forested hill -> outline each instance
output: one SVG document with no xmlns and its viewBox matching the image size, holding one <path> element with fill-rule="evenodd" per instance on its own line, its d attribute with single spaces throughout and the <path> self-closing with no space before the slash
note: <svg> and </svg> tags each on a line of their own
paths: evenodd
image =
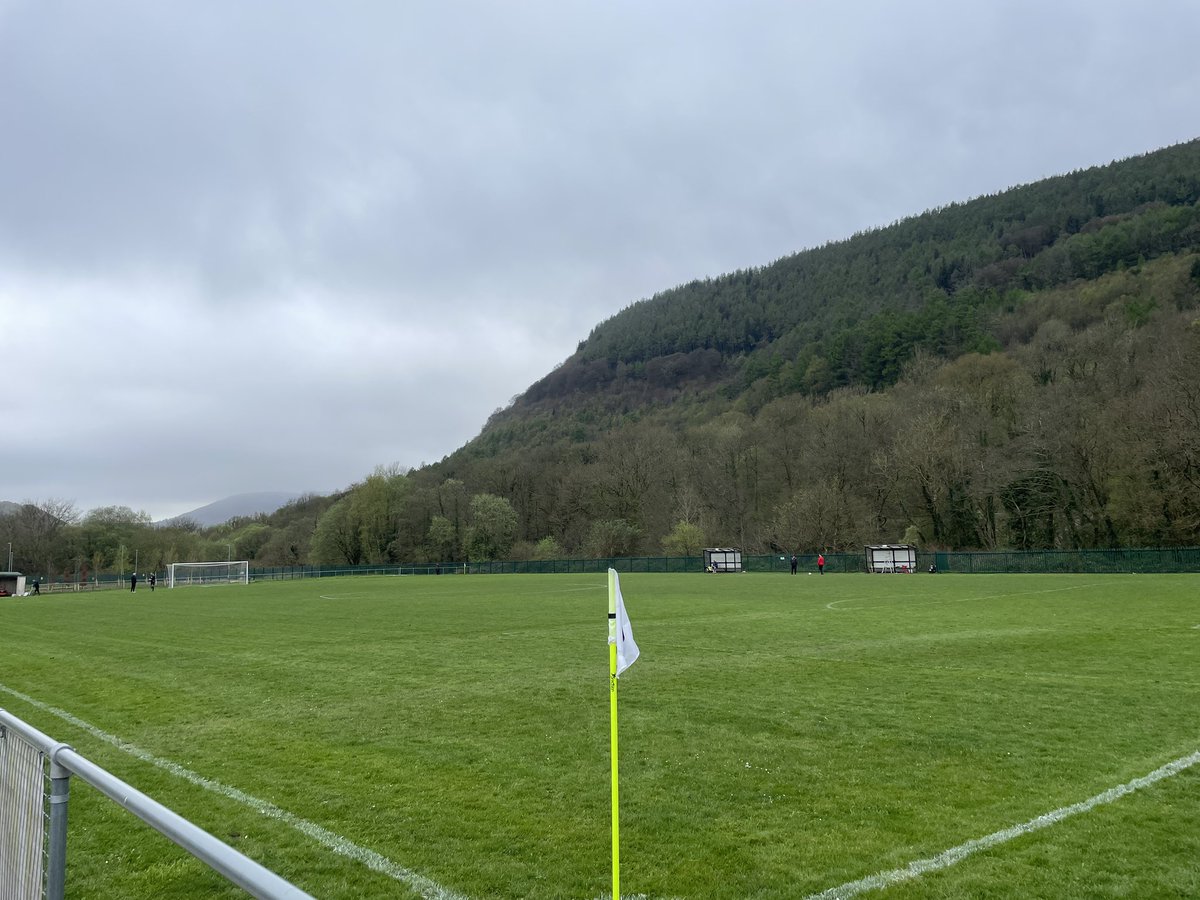
<svg viewBox="0 0 1200 900">
<path fill-rule="evenodd" d="M 864 543 L 906 541 L 931 549 L 1200 546 L 1200 140 L 940 209 L 763 266 L 667 290 L 598 325 L 569 359 L 488 421 L 478 437 L 439 463 L 417 469 L 383 468 L 335 496 L 302 498 L 273 513 L 202 530 L 194 524 L 157 528 L 123 507 L 93 511 L 81 522 L 53 503 L 0 513 L 27 571 L 64 575 L 127 571 L 131 546 L 148 567 L 233 554 L 259 565 L 396 563 L 697 553 L 706 545 L 785 553 L 860 549 Z"/>
<path fill-rule="evenodd" d="M 665 290 L 598 325 L 570 358 L 489 420 L 479 437 L 444 461 L 412 475 L 428 491 L 440 483 L 505 499 L 515 510 L 514 538 L 525 552 L 545 539 L 547 552 L 657 552 L 692 525 L 707 542 L 765 549 L 852 547 L 866 541 L 907 539 L 944 547 L 1055 547 L 1200 543 L 1200 345 L 1195 309 L 1200 291 L 1200 140 L 931 211 L 762 266 Z M 446 538 L 445 550 L 467 548 Z"/>
<path fill-rule="evenodd" d="M 671 388 L 692 380 L 717 382 L 735 395 L 757 386 L 759 399 L 795 392 L 819 395 L 851 383 L 878 388 L 896 383 L 903 363 L 920 348 L 950 359 L 968 351 L 988 352 L 1000 346 L 989 326 L 998 310 L 1010 308 L 1029 294 L 1100 276 L 1196 245 L 1200 208 L 1200 140 L 1147 155 L 1071 174 L 936 210 L 763 266 L 674 288 L 634 305 L 596 327 L 570 359 L 527 391 L 518 407 L 536 407 L 540 401 L 562 402 L 573 394 L 628 389 L 630 381 Z"/>
</svg>

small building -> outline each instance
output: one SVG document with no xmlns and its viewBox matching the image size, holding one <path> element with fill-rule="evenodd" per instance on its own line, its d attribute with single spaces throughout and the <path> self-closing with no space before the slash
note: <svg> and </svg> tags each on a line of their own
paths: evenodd
<svg viewBox="0 0 1200 900">
<path fill-rule="evenodd" d="M 742 553 L 740 549 L 724 548 L 708 548 L 703 551 L 705 572 L 742 572 Z"/>
<path fill-rule="evenodd" d="M 0 572 L 0 596 L 24 596 L 26 589 L 26 576 L 18 572 Z"/>
<path fill-rule="evenodd" d="M 915 573 L 917 563 L 917 547 L 913 545 L 869 545 L 865 548 L 867 571 L 871 573 Z"/>
</svg>

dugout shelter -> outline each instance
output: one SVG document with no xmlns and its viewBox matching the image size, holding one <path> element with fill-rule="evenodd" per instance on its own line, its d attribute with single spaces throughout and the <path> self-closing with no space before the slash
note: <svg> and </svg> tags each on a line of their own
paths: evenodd
<svg viewBox="0 0 1200 900">
<path fill-rule="evenodd" d="M 742 553 L 740 549 L 724 548 L 708 548 L 703 551 L 705 572 L 719 573 L 724 572 L 742 572 Z"/>
<path fill-rule="evenodd" d="M 884 544 L 882 545 L 869 545 L 865 547 L 867 571 L 871 573 L 912 573 L 916 572 L 917 556 L 917 547 L 913 545 L 898 545 Z"/>
<path fill-rule="evenodd" d="M 0 572 L 0 595 L 24 596 L 26 589 L 26 576 L 18 572 Z"/>
</svg>

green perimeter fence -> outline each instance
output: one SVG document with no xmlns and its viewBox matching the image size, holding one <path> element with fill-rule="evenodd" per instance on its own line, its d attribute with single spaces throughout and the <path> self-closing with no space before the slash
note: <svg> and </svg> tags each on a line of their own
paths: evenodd
<svg viewBox="0 0 1200 900">
<path fill-rule="evenodd" d="M 975 573 L 1166 573 L 1200 572 L 1200 547 L 1184 548 L 1056 551 L 918 552 L 916 572 L 927 573 L 932 565 L 940 572 Z M 615 558 L 500 561 L 408 565 L 342 566 L 250 567 L 250 579 L 263 580 L 335 576 L 357 574 L 419 575 L 474 574 L 580 574 L 605 573 L 609 567 L 623 573 L 702 573 L 703 557 L 640 556 Z M 790 555 L 764 554 L 742 556 L 744 572 L 790 573 Z M 825 573 L 867 572 L 866 551 L 825 555 Z M 798 572 L 817 572 L 817 553 L 797 555 Z"/>
<path fill-rule="evenodd" d="M 928 573 L 933 566 L 940 573 L 992 574 L 1013 573 L 1200 573 L 1200 547 L 1174 548 L 1043 551 L 966 551 L 960 552 L 918 551 L 915 573 Z M 282 580 L 363 575 L 538 574 L 582 574 L 605 573 L 609 567 L 623 573 L 702 573 L 703 557 L 641 556 L 609 558 L 370 565 L 322 565 L 249 568 L 251 580 Z M 128 576 L 103 575 L 83 583 L 42 579 L 43 593 L 85 590 L 128 588 Z M 748 573 L 790 573 L 790 555 L 784 554 L 742 555 L 743 570 Z M 865 551 L 857 553 L 828 553 L 825 558 L 826 574 L 867 572 Z M 817 572 L 817 553 L 798 555 L 798 572 Z M 165 573 L 159 576 L 159 589 L 165 589 Z M 139 589 L 148 589 L 144 580 L 139 583 Z"/>
</svg>

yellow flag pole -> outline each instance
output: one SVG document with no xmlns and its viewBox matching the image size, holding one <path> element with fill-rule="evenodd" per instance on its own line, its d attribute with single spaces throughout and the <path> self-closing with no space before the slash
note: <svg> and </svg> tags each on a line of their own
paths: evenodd
<svg viewBox="0 0 1200 900">
<path fill-rule="evenodd" d="M 618 663 L 616 609 L 616 573 L 609 569 L 609 651 L 610 673 L 610 745 L 611 767 L 611 807 L 612 877 L 612 900 L 620 900 L 619 877 L 619 814 L 618 791 L 618 764 L 617 667 Z"/>
</svg>

